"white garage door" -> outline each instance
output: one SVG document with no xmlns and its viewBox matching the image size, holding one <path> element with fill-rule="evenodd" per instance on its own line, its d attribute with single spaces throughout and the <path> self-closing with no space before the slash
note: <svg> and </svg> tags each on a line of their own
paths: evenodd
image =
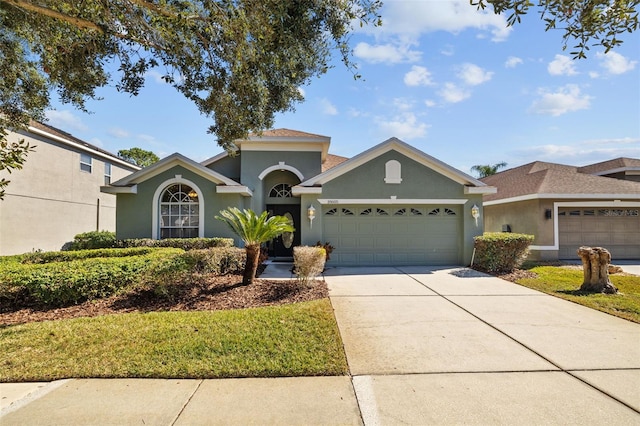
<svg viewBox="0 0 640 426">
<path fill-rule="evenodd" d="M 343 265 L 456 265 L 460 263 L 461 232 L 461 206 L 456 205 L 438 206 L 412 206 L 365 205 L 361 206 L 325 206 L 323 213 L 324 240 L 329 242 L 336 248 L 330 257 L 333 263 Z"/>
<path fill-rule="evenodd" d="M 558 221 L 559 231 L 559 259 L 578 259 L 576 252 L 580 246 L 593 246 L 604 247 L 610 251 L 613 261 L 617 259 L 640 259 L 640 218 L 639 209 L 635 208 L 560 208 Z"/>
</svg>

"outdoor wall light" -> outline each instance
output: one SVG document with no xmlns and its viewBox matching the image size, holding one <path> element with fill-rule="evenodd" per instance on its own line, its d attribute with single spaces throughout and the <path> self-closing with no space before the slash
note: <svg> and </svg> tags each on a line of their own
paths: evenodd
<svg viewBox="0 0 640 426">
<path fill-rule="evenodd" d="M 313 205 L 310 205 L 308 209 L 307 210 L 308 218 L 310 221 L 310 226 L 312 229 L 312 225 L 314 218 L 315 220 L 315 209 Z"/>
<path fill-rule="evenodd" d="M 478 226 L 478 219 L 480 216 L 480 212 L 479 208 L 475 203 L 471 209 L 471 214 L 475 221 L 476 226 Z"/>
<path fill-rule="evenodd" d="M 545 209 L 545 219 L 551 219 L 552 217 L 552 213 L 551 209 Z"/>
</svg>

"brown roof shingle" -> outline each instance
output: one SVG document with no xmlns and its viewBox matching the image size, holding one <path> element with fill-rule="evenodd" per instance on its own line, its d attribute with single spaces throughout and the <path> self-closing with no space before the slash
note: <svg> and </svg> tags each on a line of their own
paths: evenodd
<svg viewBox="0 0 640 426">
<path fill-rule="evenodd" d="M 322 165 L 322 172 L 324 172 L 348 160 L 348 158 L 331 154 L 328 154 L 323 164 Z"/>
</svg>

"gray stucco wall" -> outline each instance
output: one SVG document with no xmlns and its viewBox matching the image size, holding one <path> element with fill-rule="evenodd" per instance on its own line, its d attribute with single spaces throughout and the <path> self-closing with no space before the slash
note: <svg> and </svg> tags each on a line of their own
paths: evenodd
<svg viewBox="0 0 640 426">
<path fill-rule="evenodd" d="M 159 187 L 166 187 L 165 182 L 180 174 L 183 179 L 193 182 L 203 193 L 204 205 L 204 237 L 233 237 L 234 235 L 223 222 L 215 219 L 219 211 L 233 206 L 243 208 L 243 197 L 237 194 L 216 194 L 216 184 L 203 177 L 180 166 L 176 166 L 139 184 L 137 194 L 117 194 L 117 214 L 116 233 L 118 239 L 133 238 L 152 238 L 152 228 L 158 225 L 153 223 L 153 198 L 156 191 Z"/>
<path fill-rule="evenodd" d="M 236 156 L 228 156 L 224 157 L 206 167 L 221 174 L 237 182 L 240 182 L 241 170 L 241 163 L 240 152 Z"/>
</svg>

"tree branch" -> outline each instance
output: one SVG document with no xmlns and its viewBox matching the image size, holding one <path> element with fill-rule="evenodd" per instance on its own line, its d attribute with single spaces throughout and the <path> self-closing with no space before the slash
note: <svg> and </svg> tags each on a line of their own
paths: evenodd
<svg viewBox="0 0 640 426">
<path fill-rule="evenodd" d="M 97 24 L 91 21 L 76 17 L 70 16 L 43 6 L 36 5 L 28 1 L 22 0 L 0 0 L 0 2 L 12 5 L 15 7 L 32 12 L 38 13 L 42 15 L 63 21 L 73 25 L 81 29 L 88 29 L 97 31 L 104 34 L 104 30 Z"/>
</svg>

